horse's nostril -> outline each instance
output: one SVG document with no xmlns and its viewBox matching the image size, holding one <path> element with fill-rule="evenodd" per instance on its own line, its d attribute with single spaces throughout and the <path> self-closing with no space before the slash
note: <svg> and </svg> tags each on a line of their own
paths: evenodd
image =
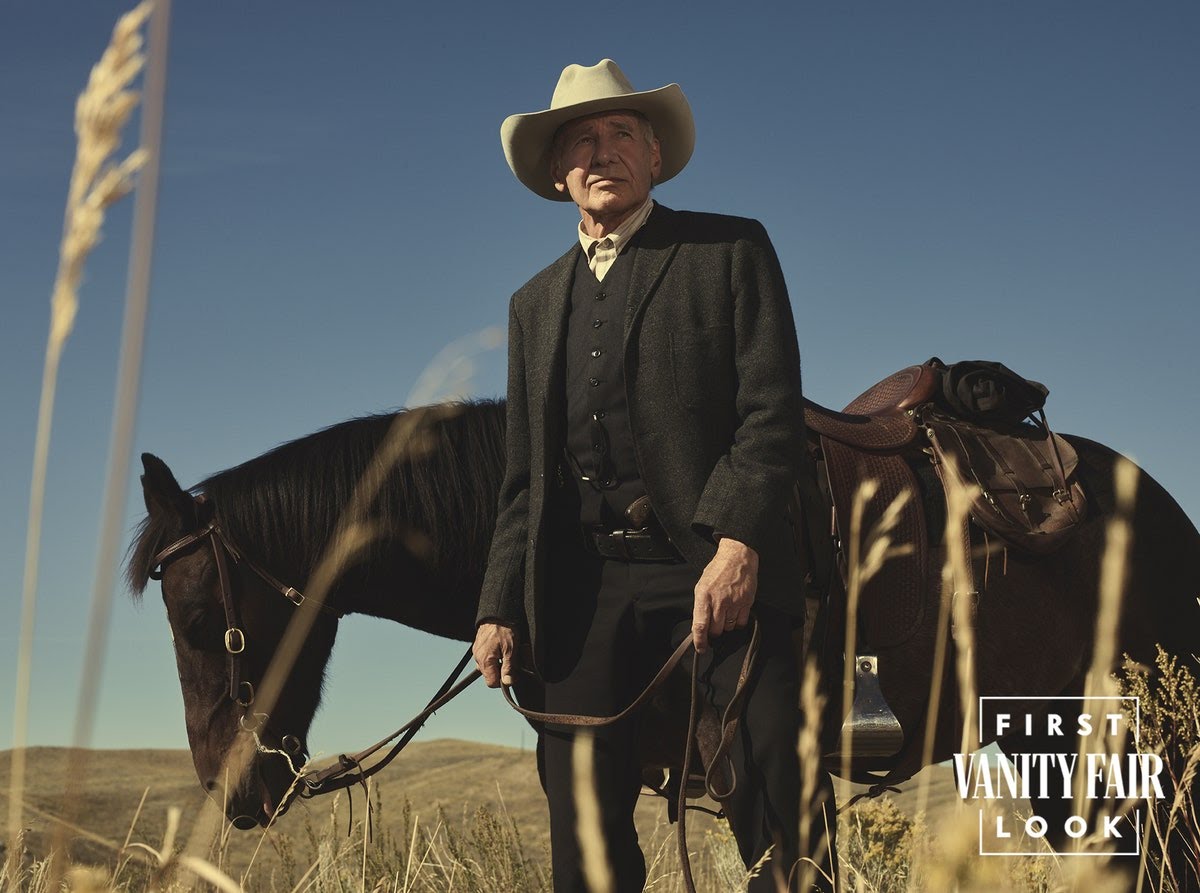
<svg viewBox="0 0 1200 893">
<path fill-rule="evenodd" d="M 248 830 L 254 828 L 259 824 L 257 820 L 249 816 L 241 815 L 232 819 L 232 825 L 239 830 Z"/>
<path fill-rule="evenodd" d="M 218 789 L 218 783 L 213 779 L 208 779 L 204 784 L 204 788 L 208 793 L 212 793 Z"/>
</svg>

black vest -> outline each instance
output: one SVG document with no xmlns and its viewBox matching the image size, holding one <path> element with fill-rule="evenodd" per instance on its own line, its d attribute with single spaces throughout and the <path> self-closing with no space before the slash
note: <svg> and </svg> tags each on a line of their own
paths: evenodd
<svg viewBox="0 0 1200 893">
<path fill-rule="evenodd" d="M 632 242 L 618 257 L 600 283 L 588 265 L 587 255 L 581 251 L 575 272 L 565 346 L 566 448 L 565 477 L 575 480 L 575 488 L 567 487 L 567 496 L 577 496 L 579 523 L 611 529 L 625 528 L 624 509 L 644 492 L 630 426 L 623 367 L 624 322 L 629 296 L 629 286 L 637 235 Z"/>
</svg>

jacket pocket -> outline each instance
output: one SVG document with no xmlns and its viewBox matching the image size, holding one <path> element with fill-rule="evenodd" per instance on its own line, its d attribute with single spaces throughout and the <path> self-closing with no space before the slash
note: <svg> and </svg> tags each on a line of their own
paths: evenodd
<svg viewBox="0 0 1200 893">
<path fill-rule="evenodd" d="M 684 406 L 695 409 L 722 399 L 732 392 L 734 373 L 732 362 L 733 346 L 732 341 L 733 331 L 730 325 L 717 325 L 670 333 L 671 364 L 675 394 Z"/>
</svg>

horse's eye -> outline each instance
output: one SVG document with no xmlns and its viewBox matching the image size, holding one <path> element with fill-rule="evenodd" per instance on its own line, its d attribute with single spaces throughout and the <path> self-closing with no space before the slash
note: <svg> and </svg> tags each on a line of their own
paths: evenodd
<svg viewBox="0 0 1200 893">
<path fill-rule="evenodd" d="M 187 608 L 177 613 L 171 612 L 173 636 L 178 635 L 191 647 L 198 650 L 223 650 L 223 625 L 215 613 L 197 606 Z"/>
</svg>

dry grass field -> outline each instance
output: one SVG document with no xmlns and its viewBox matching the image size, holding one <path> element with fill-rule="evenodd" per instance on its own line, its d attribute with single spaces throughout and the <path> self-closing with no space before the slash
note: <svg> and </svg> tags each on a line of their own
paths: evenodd
<svg viewBox="0 0 1200 893">
<path fill-rule="evenodd" d="M 397 863 L 413 839 L 432 835 L 447 847 L 438 857 L 454 854 L 469 863 L 472 849 L 523 855 L 528 867 L 528 889 L 539 890 L 548 876 L 549 844 L 545 808 L 532 752 L 451 739 L 415 743 L 385 772 L 373 794 L 372 838 L 366 849 L 381 863 Z M 206 805 L 187 751 L 107 750 L 87 753 L 87 783 L 77 808 L 78 828 L 69 835 L 69 854 L 73 864 L 98 867 L 105 878 L 111 878 L 125 840 L 159 849 L 167 829 L 168 809 L 181 808 L 177 840 L 187 841 Z M 344 866 L 361 872 L 365 813 L 363 792 L 356 791 L 352 811 L 345 794 L 299 803 L 268 832 L 223 830 L 223 840 L 203 854 L 249 890 L 295 890 L 305 870 L 329 850 Z M 864 890 L 904 889 L 911 847 L 918 785 L 914 779 L 899 796 L 858 806 L 843 818 L 842 858 L 861 858 L 882 869 Z M 69 755 L 65 748 L 34 748 L 29 751 L 24 840 L 27 868 L 45 860 L 55 831 L 53 816 L 61 814 L 62 781 Z M 736 854 L 724 823 L 695 812 L 689 818 L 689 840 L 707 889 L 734 889 L 739 876 Z M 673 889 L 679 871 L 664 801 L 647 796 L 638 807 L 637 822 L 660 889 Z M 948 767 L 926 769 L 928 815 L 922 825 L 944 835 L 963 815 Z M 145 890 L 149 879 L 134 866 L 115 877 L 118 889 Z M 0 752 L 0 793 L 8 790 L 11 754 Z M 457 889 L 448 878 L 439 877 L 427 887 L 408 887 L 398 883 L 393 889 Z M 36 877 L 29 875 L 12 887 L 24 891 L 37 891 Z M 845 784 L 838 792 L 843 801 L 858 789 Z M 0 826 L 0 835 L 9 840 L 11 829 Z"/>
<path fill-rule="evenodd" d="M 398 837 L 411 839 L 414 824 L 419 835 L 442 827 L 468 838 L 493 816 L 519 835 L 520 847 L 533 866 L 548 874 L 548 830 L 533 752 L 453 740 L 414 743 L 384 774 L 373 791 L 372 842 L 384 846 Z M 79 829 L 70 834 L 69 851 L 72 863 L 113 868 L 126 837 L 158 848 L 166 831 L 169 808 L 182 808 L 178 839 L 187 841 L 207 800 L 199 787 L 188 751 L 108 750 L 88 752 L 86 789 L 77 808 Z M 365 809 L 364 793 L 356 790 L 352 810 L 345 793 L 312 801 L 301 801 L 266 834 L 260 830 L 239 833 L 226 828 L 219 855 L 222 869 L 250 889 L 291 887 L 280 874 L 316 858 L 320 845 L 361 847 Z M 69 755 L 66 748 L 29 749 L 25 824 L 26 865 L 46 857 L 56 827 L 52 816 L 61 814 L 62 781 Z M 638 825 L 644 840 L 673 843 L 661 826 L 665 821 L 665 801 L 648 797 L 638 808 Z M 710 816 L 698 814 L 688 820 L 692 840 L 698 843 L 722 829 Z M 11 753 L 0 753 L 0 792 L 9 789 Z M 667 850 L 666 862 L 674 860 L 674 849 Z M 12 829 L 0 827 L 4 840 Z"/>
</svg>

